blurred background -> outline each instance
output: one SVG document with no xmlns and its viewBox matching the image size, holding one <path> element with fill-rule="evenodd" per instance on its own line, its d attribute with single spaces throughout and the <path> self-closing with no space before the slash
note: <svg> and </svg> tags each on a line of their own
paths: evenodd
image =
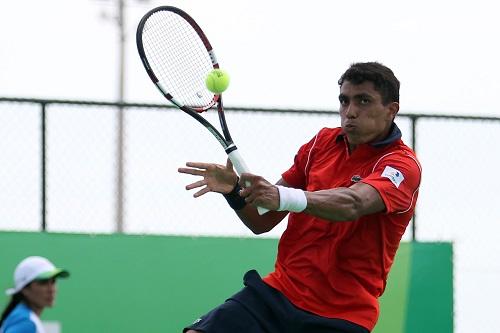
<svg viewBox="0 0 500 333">
<path fill-rule="evenodd" d="M 423 178 L 415 220 L 406 232 L 405 241 L 454 243 L 454 332 L 479 331 L 495 331 L 496 300 L 499 296 L 500 263 L 489 258 L 500 252 L 497 237 L 500 219 L 498 190 L 500 107 L 494 100 L 500 86 L 499 47 L 495 41 L 500 27 L 491 1 L 451 1 L 407 3 L 389 0 L 336 3 L 321 1 L 311 4 L 300 1 L 180 1 L 112 0 L 36 1 L 3 2 L 0 12 L 0 230 L 62 233 L 245 237 L 254 238 L 277 238 L 285 230 L 284 222 L 265 236 L 253 236 L 237 219 L 221 197 L 212 193 L 196 200 L 184 188 L 192 179 L 175 171 L 187 161 L 225 162 L 225 155 L 211 135 L 182 112 L 170 108 L 147 77 L 136 51 L 135 30 L 141 16 L 158 5 L 174 5 L 188 12 L 199 23 L 211 41 L 222 67 L 231 74 L 231 86 L 225 94 L 228 125 L 251 170 L 274 182 L 291 164 L 296 150 L 322 128 L 339 126 L 336 80 L 353 61 L 379 61 L 392 68 L 401 82 L 401 112 L 397 121 L 407 144 L 415 148 L 423 167 Z M 206 115 L 216 124 L 216 115 Z"/>
</svg>

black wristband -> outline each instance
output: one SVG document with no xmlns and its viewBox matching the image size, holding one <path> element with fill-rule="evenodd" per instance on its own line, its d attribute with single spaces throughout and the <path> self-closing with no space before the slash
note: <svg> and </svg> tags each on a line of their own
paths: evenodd
<svg viewBox="0 0 500 333">
<path fill-rule="evenodd" d="M 240 210 L 244 208 L 246 204 L 245 199 L 239 195 L 240 190 L 242 189 L 238 182 L 237 182 L 235 186 L 232 191 L 226 194 L 223 194 L 224 198 L 225 198 L 232 209 L 236 210 Z"/>
</svg>

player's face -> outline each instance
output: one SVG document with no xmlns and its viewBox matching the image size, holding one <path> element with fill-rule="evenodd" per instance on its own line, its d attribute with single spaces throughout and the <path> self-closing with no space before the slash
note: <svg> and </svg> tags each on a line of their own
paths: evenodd
<svg viewBox="0 0 500 333">
<path fill-rule="evenodd" d="M 355 146 L 361 144 L 378 141 L 384 139 L 390 129 L 394 117 L 399 109 L 399 104 L 395 102 L 384 105 L 382 101 L 382 97 L 380 93 L 376 91 L 372 82 L 366 81 L 360 84 L 356 85 L 346 80 L 341 86 L 339 96 L 340 106 L 341 126 L 348 139 L 349 143 Z"/>
<path fill-rule="evenodd" d="M 50 307 L 54 305 L 57 290 L 56 285 L 56 281 L 54 277 L 52 279 L 36 281 L 36 280 L 32 282 L 27 286 L 22 291 L 29 304 L 32 309 L 37 310 L 37 309 L 41 310 L 46 307 Z"/>
</svg>

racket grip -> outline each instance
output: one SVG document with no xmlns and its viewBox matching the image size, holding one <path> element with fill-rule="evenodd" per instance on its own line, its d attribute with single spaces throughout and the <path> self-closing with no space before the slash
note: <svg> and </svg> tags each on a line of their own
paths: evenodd
<svg viewBox="0 0 500 333">
<path fill-rule="evenodd" d="M 229 153 L 228 156 L 232 163 L 238 175 L 240 175 L 243 173 L 248 173 L 250 172 L 248 167 L 237 149 Z"/>
<path fill-rule="evenodd" d="M 237 149 L 234 150 L 228 154 L 228 156 L 232 163 L 238 175 L 240 175 L 243 173 L 248 173 L 250 172 L 248 167 Z M 257 207 L 257 210 L 260 216 L 268 212 L 269 210 L 265 208 L 261 207 Z M 251 186 L 250 182 L 247 181 L 245 184 L 247 186 Z"/>
<path fill-rule="evenodd" d="M 269 209 L 262 207 L 258 206 L 257 209 L 257 210 L 260 216 L 261 215 L 262 215 L 268 212 L 269 210 Z"/>
</svg>

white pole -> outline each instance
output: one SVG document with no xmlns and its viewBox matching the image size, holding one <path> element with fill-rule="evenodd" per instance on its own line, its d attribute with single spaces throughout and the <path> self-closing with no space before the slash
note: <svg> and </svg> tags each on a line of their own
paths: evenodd
<svg viewBox="0 0 500 333">
<path fill-rule="evenodd" d="M 124 110 L 122 106 L 118 107 L 117 120 L 117 174 L 116 219 L 116 233 L 123 233 L 124 229 L 123 217 L 124 199 L 124 120 Z M 124 10 L 125 5 L 124 0 L 118 0 L 118 18 L 117 16 L 119 31 L 119 76 L 118 99 L 119 104 L 124 102 L 124 91 L 125 69 L 125 35 Z"/>
</svg>

